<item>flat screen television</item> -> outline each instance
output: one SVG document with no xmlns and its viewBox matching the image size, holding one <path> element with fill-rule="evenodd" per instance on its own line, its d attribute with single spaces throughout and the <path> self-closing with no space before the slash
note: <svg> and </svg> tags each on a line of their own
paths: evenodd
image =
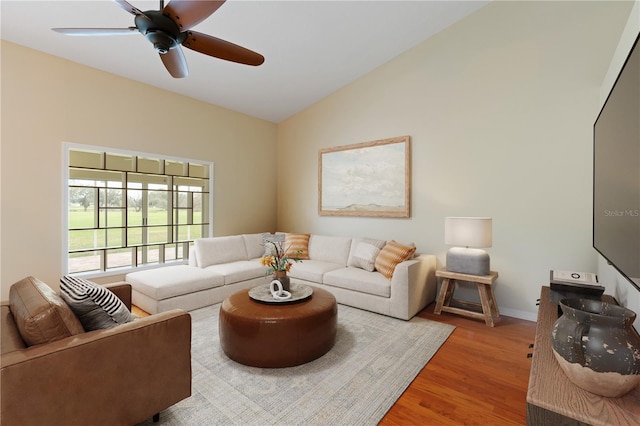
<svg viewBox="0 0 640 426">
<path fill-rule="evenodd" d="M 593 247 L 640 291 L 640 57 L 639 34 L 594 124 L 593 165 Z"/>
</svg>

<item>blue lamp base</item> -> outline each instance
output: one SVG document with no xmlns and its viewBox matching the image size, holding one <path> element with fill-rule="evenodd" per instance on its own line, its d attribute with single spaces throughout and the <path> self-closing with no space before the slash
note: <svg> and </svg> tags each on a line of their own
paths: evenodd
<svg viewBox="0 0 640 426">
<path fill-rule="evenodd" d="M 464 274 L 484 276 L 489 275 L 490 269 L 490 257 L 486 251 L 479 249 L 453 247 L 448 250 L 446 256 L 446 269 L 451 272 L 455 272 Z"/>
</svg>

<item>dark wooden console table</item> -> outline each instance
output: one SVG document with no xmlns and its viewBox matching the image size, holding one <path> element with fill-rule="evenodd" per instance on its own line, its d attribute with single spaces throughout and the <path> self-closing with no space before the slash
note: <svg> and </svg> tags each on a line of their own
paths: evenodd
<svg viewBox="0 0 640 426">
<path fill-rule="evenodd" d="M 557 304 L 550 302 L 550 287 L 543 286 L 541 295 L 527 397 L 527 425 L 640 425 L 640 386 L 620 398 L 608 398 L 599 396 L 583 390 L 572 383 L 560 367 L 552 352 L 551 343 L 551 329 L 558 316 Z M 604 295 L 602 301 L 613 302 L 612 297 Z"/>
</svg>

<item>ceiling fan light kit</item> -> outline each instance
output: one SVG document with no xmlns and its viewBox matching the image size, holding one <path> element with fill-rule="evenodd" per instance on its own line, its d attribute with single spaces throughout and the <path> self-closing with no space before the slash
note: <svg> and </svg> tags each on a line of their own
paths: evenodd
<svg viewBox="0 0 640 426">
<path fill-rule="evenodd" d="M 134 20 L 135 26 L 126 28 L 53 28 L 54 31 L 67 35 L 78 36 L 104 36 L 130 34 L 137 29 L 154 46 L 168 72 L 175 78 L 182 78 L 188 76 L 188 68 L 181 46 L 209 56 L 233 62 L 255 66 L 261 65 L 264 61 L 264 57 L 256 52 L 215 37 L 188 29 L 203 21 L 219 8 L 226 0 L 208 1 L 204 0 L 195 1 L 191 0 L 172 0 L 165 8 L 164 1 L 160 0 L 160 10 L 142 11 L 133 6 L 125 0 L 112 0 L 120 7 L 135 16 Z"/>
</svg>

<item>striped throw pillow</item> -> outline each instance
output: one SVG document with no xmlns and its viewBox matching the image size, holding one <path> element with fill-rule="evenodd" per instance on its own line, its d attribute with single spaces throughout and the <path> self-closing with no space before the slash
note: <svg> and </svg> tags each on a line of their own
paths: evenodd
<svg viewBox="0 0 640 426">
<path fill-rule="evenodd" d="M 78 318 L 86 331 L 108 328 L 129 322 L 135 318 L 127 308 L 125 304 L 113 293 L 106 288 L 88 280 L 72 276 L 65 276 L 60 279 L 61 284 L 60 289 L 61 296 Z"/>
<path fill-rule="evenodd" d="M 299 234 L 285 233 L 285 242 L 284 246 L 286 250 L 285 254 L 292 258 L 297 258 L 302 260 L 309 259 L 308 246 L 309 242 L 310 234 Z M 299 250 L 301 252 L 298 254 Z"/>
<path fill-rule="evenodd" d="M 374 265 L 376 270 L 388 279 L 392 278 L 396 266 L 400 263 L 410 258 L 415 253 L 416 249 L 415 245 L 413 243 L 408 246 L 402 245 L 393 240 L 391 240 L 385 245 L 376 258 Z"/>
</svg>

